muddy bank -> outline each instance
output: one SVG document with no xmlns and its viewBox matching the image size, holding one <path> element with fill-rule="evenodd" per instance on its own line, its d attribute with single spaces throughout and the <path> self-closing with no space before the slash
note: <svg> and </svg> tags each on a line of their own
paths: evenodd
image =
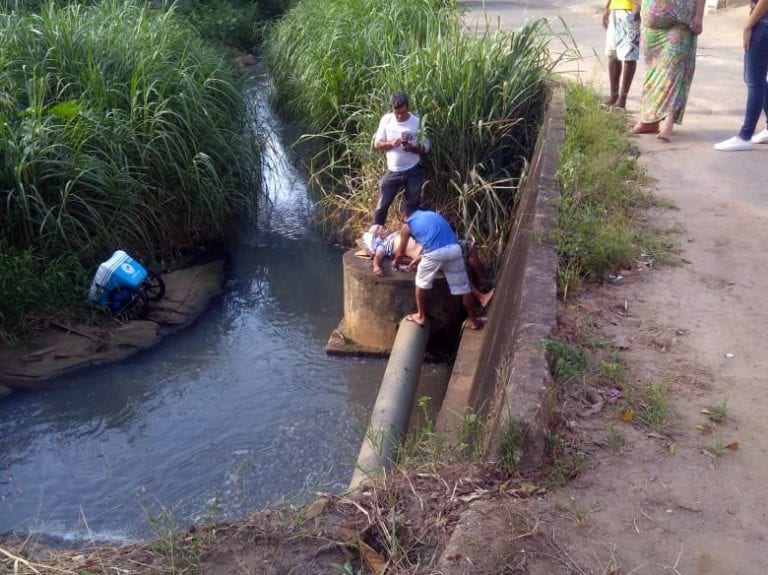
<svg viewBox="0 0 768 575">
<path fill-rule="evenodd" d="M 122 323 L 115 321 L 99 325 L 71 324 L 53 324 L 32 341 L 18 346 L 0 347 L 0 397 L 16 390 L 29 390 L 54 386 L 56 377 L 88 367 L 119 361 L 156 344 L 164 337 L 190 324 L 205 310 L 212 298 L 220 292 L 224 277 L 224 259 L 218 259 L 209 263 L 196 265 L 162 275 L 166 285 L 166 294 L 162 300 L 152 304 L 147 319 Z"/>
</svg>

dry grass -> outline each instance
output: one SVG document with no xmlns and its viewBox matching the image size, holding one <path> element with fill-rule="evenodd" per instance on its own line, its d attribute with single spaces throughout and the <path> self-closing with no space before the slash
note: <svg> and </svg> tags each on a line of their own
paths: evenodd
<svg viewBox="0 0 768 575">
<path fill-rule="evenodd" d="M 102 546 L 87 549 L 50 551 L 31 539 L 0 542 L 0 572 L 22 575 L 143 575 L 149 573 L 163 575 L 201 573 L 260 572 L 255 563 L 284 572 L 328 574 L 339 572 L 376 572 L 377 566 L 387 565 L 387 573 L 408 574 L 433 573 L 441 553 L 463 512 L 475 501 L 513 500 L 532 497 L 519 476 L 511 478 L 492 467 L 456 465 L 431 473 L 400 470 L 351 494 L 341 496 L 324 494 L 304 508 L 287 507 L 262 512 L 240 520 L 197 527 L 175 535 L 173 541 L 162 535 L 149 542 L 124 546 Z"/>
</svg>

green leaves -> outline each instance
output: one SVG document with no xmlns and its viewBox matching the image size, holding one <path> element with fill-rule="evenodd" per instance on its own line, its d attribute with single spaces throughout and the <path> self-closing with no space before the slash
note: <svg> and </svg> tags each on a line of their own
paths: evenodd
<svg viewBox="0 0 768 575">
<path fill-rule="evenodd" d="M 0 230 L 0 242 L 20 251 L 33 250 L 37 257 L 49 259 L 76 253 L 80 268 L 92 266 L 120 246 L 145 260 L 159 259 L 182 246 L 216 239 L 245 201 L 240 182 L 248 171 L 251 149 L 245 141 L 241 79 L 222 52 L 205 43 L 173 10 L 150 10 L 127 0 L 90 5 L 44 6 L 39 14 L 4 13 L 0 19 Z"/>
<path fill-rule="evenodd" d="M 463 232 L 472 235 L 477 242 L 499 251 L 505 239 L 517 185 L 538 130 L 550 68 L 547 47 L 548 37 L 542 23 L 532 23 L 512 35 L 491 26 L 478 32 L 465 30 L 456 3 L 433 0 L 382 2 L 371 0 L 304 0 L 270 30 L 264 56 L 274 75 L 281 110 L 302 122 L 317 142 L 313 177 L 325 190 L 325 205 L 336 218 L 353 227 L 370 218 L 383 165 L 381 154 L 372 153 L 371 141 L 381 115 L 388 110 L 389 94 L 396 89 L 408 92 L 411 110 L 419 115 L 433 146 L 426 160 L 428 182 L 424 192 L 425 203 L 445 213 Z"/>
</svg>

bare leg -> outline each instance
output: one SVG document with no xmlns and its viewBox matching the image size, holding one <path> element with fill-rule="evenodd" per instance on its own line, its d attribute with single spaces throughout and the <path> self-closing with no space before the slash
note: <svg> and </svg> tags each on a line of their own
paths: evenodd
<svg viewBox="0 0 768 575">
<path fill-rule="evenodd" d="M 623 61 L 622 66 L 621 85 L 617 101 L 615 105 L 620 108 L 625 108 L 628 93 L 634 77 L 637 65 L 637 61 Z"/>
<path fill-rule="evenodd" d="M 423 326 L 426 321 L 425 311 L 427 294 L 429 290 L 417 287 L 415 289 L 416 313 L 406 317 L 407 320 L 412 321 Z"/>
<path fill-rule="evenodd" d="M 619 95 L 619 82 L 622 70 L 622 62 L 613 57 L 609 57 L 608 64 L 610 96 L 604 103 L 608 106 L 613 106 L 617 102 Z"/>
<path fill-rule="evenodd" d="M 472 295 L 483 308 L 487 307 L 494 294 L 494 289 L 487 292 L 481 292 L 474 284 L 470 282 L 470 287 Z"/>
<path fill-rule="evenodd" d="M 462 303 L 466 311 L 468 317 L 468 321 L 471 329 L 476 330 L 483 328 L 483 323 L 476 317 L 474 312 L 475 302 L 475 297 L 470 293 L 462 295 Z"/>
<path fill-rule="evenodd" d="M 476 246 L 472 246 L 469 252 L 467 262 L 471 275 L 470 279 L 481 289 L 485 289 L 490 286 L 489 284 L 487 271 L 478 254 Z"/>
<path fill-rule="evenodd" d="M 656 136 L 658 140 L 666 143 L 669 142 L 673 131 L 674 121 L 676 114 L 676 110 L 667 115 L 664 119 L 661 124 L 661 128 L 658 135 Z"/>
</svg>

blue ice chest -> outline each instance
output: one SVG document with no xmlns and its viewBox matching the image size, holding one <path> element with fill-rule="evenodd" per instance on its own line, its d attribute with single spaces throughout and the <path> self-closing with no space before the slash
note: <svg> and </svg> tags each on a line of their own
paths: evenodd
<svg viewBox="0 0 768 575">
<path fill-rule="evenodd" d="M 134 290 L 139 290 L 142 283 L 148 275 L 148 271 L 137 261 L 122 250 L 116 250 L 109 259 L 99 265 L 89 291 L 89 300 L 95 303 L 109 307 L 113 313 L 117 313 Z"/>
</svg>

